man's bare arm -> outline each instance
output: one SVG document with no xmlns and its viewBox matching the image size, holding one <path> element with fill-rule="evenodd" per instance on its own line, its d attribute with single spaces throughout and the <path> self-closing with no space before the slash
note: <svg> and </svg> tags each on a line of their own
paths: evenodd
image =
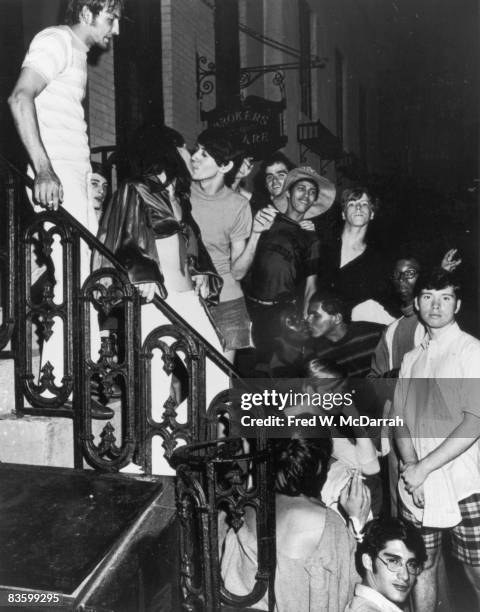
<svg viewBox="0 0 480 612">
<path fill-rule="evenodd" d="M 305 319 L 308 314 L 308 308 L 310 300 L 316 290 L 317 284 L 317 275 L 315 274 L 307 277 L 305 284 L 304 298 L 303 307 L 303 315 Z"/>
<path fill-rule="evenodd" d="M 253 221 L 251 234 L 247 241 L 243 240 L 231 242 L 231 272 L 235 280 L 241 280 L 246 274 L 253 261 L 258 243 L 261 233 L 270 229 L 278 212 L 272 205 L 258 211 L 255 216 Z"/>
<path fill-rule="evenodd" d="M 35 172 L 34 189 L 34 198 L 41 206 L 56 210 L 63 200 L 63 190 L 60 180 L 54 171 L 40 135 L 37 115 L 34 101 L 47 85 L 44 79 L 31 68 L 23 68 L 16 84 L 8 100 L 17 130 L 29 156 Z"/>
<path fill-rule="evenodd" d="M 418 461 L 418 456 L 412 442 L 411 434 L 409 428 L 405 425 L 401 426 L 394 427 L 394 436 L 397 448 L 401 459 L 404 464 L 415 463 Z"/>
</svg>

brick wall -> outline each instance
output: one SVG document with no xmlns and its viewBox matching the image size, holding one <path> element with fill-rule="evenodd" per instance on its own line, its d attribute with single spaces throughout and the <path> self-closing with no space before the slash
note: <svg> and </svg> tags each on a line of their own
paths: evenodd
<svg viewBox="0 0 480 612">
<path fill-rule="evenodd" d="M 88 114 L 87 119 L 89 127 L 90 143 L 91 148 L 99 146 L 115 145 L 116 141 L 115 118 L 115 98 L 114 83 L 113 60 L 113 51 L 111 48 L 109 51 L 101 54 L 95 64 L 89 64 L 88 71 Z"/>
<path fill-rule="evenodd" d="M 200 107 L 196 95 L 196 68 L 195 53 L 207 57 L 208 61 L 214 61 L 214 14 L 209 6 L 199 0 L 162 0 L 163 86 L 165 123 L 178 130 L 183 134 L 189 146 L 193 145 L 198 134 L 204 127 L 200 119 Z M 215 106 L 215 97 L 213 93 L 204 97 L 202 104 L 205 111 Z"/>
</svg>

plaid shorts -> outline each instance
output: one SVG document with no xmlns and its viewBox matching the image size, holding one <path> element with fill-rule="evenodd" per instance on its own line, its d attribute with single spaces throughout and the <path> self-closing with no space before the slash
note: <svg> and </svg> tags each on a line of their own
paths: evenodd
<svg viewBox="0 0 480 612">
<path fill-rule="evenodd" d="M 480 493 L 476 493 L 458 502 L 462 518 L 461 522 L 454 527 L 443 529 L 427 527 L 423 527 L 411 512 L 402 503 L 400 509 L 400 514 L 402 518 L 419 528 L 427 550 L 434 550 L 441 546 L 443 532 L 447 532 L 451 535 L 452 553 L 457 559 L 466 564 L 472 566 L 480 566 Z"/>
</svg>

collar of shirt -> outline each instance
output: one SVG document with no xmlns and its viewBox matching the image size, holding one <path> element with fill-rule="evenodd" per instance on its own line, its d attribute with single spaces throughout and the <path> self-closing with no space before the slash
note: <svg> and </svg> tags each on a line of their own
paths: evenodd
<svg viewBox="0 0 480 612">
<path fill-rule="evenodd" d="M 441 350 L 445 349 L 458 335 L 461 331 L 457 323 L 455 322 L 446 329 L 441 333 L 435 337 L 432 337 L 428 332 L 425 336 L 421 344 L 423 349 L 427 349 L 430 347 L 434 347 Z"/>
<path fill-rule="evenodd" d="M 89 49 L 89 48 L 80 37 L 76 34 L 74 30 L 68 26 L 67 27 L 73 38 L 76 42 L 78 46 L 79 50 L 85 53 L 88 53 Z"/>
<path fill-rule="evenodd" d="M 400 608 L 380 594 L 380 593 L 369 587 L 361 584 L 357 584 L 355 588 L 355 595 L 363 598 L 377 605 L 382 612 L 403 612 Z"/>
</svg>

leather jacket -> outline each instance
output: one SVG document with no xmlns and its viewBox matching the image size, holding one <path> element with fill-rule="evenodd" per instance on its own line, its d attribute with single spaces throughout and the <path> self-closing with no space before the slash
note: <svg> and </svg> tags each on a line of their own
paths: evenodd
<svg viewBox="0 0 480 612">
<path fill-rule="evenodd" d="M 127 270 L 130 280 L 133 284 L 152 282 L 156 282 L 164 299 L 168 295 L 164 285 L 161 265 L 154 240 L 171 236 L 177 232 L 180 236 L 180 259 L 182 267 L 186 262 L 191 275 L 207 275 L 209 283 L 209 294 L 205 301 L 210 305 L 218 303 L 219 297 L 223 282 L 218 274 L 202 241 L 200 231 L 191 214 L 191 206 L 187 197 L 180 200 L 183 216 L 181 222 L 174 216 L 167 192 L 157 177 L 148 175 L 138 180 L 128 180 L 122 183 L 105 210 L 100 223 L 98 239 L 114 253 Z M 109 267 L 109 262 L 99 252 L 93 252 L 93 268 Z"/>
</svg>

